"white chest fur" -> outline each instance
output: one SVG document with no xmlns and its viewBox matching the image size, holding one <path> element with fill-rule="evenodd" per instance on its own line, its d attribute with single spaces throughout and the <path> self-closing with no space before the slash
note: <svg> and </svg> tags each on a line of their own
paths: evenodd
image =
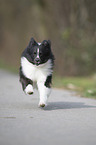
<svg viewBox="0 0 96 145">
<path fill-rule="evenodd" d="M 51 75 L 53 71 L 52 72 L 51 66 L 52 68 L 51 60 L 50 59 L 45 63 L 38 66 L 34 65 L 28 61 L 25 57 L 22 57 L 21 60 L 21 64 L 23 73 L 25 76 L 33 81 L 43 81 L 44 82 L 46 80 L 47 76 Z"/>
</svg>

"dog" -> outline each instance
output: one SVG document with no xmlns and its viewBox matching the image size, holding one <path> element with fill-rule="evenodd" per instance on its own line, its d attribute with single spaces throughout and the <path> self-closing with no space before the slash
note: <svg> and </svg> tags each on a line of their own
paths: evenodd
<svg viewBox="0 0 96 145">
<path fill-rule="evenodd" d="M 20 81 L 22 85 L 23 90 L 25 93 L 30 95 L 34 93 L 33 87 L 33 83 L 35 82 L 37 83 L 37 87 L 39 92 L 40 101 L 39 102 L 39 107 L 45 107 L 47 105 L 47 101 L 49 96 L 51 92 L 52 77 L 54 64 L 54 56 L 51 49 L 51 42 L 49 39 L 48 41 L 46 40 L 42 41 L 42 43 L 38 43 L 33 39 L 35 38 L 31 38 L 31 39 L 28 46 L 27 47 L 23 52 L 21 56 L 21 63 L 19 71 L 20 79 Z"/>
</svg>

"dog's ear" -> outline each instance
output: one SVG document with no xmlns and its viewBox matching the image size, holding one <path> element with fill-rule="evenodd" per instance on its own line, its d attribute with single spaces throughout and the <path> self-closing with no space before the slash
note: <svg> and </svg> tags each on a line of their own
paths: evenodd
<svg viewBox="0 0 96 145">
<path fill-rule="evenodd" d="M 48 42 L 51 48 L 51 41 L 49 39 Z"/>
<path fill-rule="evenodd" d="M 35 45 L 37 45 L 37 43 L 34 39 L 33 37 L 32 37 L 29 43 L 29 47 L 31 47 Z"/>
<path fill-rule="evenodd" d="M 51 42 L 52 41 L 48 40 L 49 41 L 45 40 L 41 43 L 46 47 L 47 47 L 51 46 Z"/>
</svg>

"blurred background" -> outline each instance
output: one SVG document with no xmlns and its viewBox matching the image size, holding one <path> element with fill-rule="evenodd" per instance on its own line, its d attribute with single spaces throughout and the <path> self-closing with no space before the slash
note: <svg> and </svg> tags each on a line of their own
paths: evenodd
<svg viewBox="0 0 96 145">
<path fill-rule="evenodd" d="M 20 64 L 20 58 L 21 52 L 25 49 L 28 44 L 31 37 L 34 37 L 39 43 L 45 39 L 50 39 L 52 42 L 52 48 L 55 55 L 56 60 L 55 65 L 55 73 L 61 76 L 82 76 L 94 74 L 96 71 L 96 0 L 58 0 L 60 1 L 52 0 L 0 0 L 0 66 L 4 65 L 18 69 Z"/>
<path fill-rule="evenodd" d="M 6 65 L 10 67 L 14 67 L 18 69 L 20 62 L 20 58 L 21 52 L 25 49 L 28 44 L 31 37 L 34 37 L 39 43 L 45 39 L 50 39 L 52 42 L 52 48 L 55 55 L 56 60 L 55 65 L 55 71 L 57 75 L 64 76 L 78 76 L 94 74 L 96 71 L 96 1 L 94 0 L 38 0 L 0 0 L 0 66 Z"/>
<path fill-rule="evenodd" d="M 37 42 L 41 42 L 45 39 L 50 39 L 52 43 L 52 49 L 56 59 L 55 64 L 55 75 L 62 77 L 77 76 L 79 77 L 84 76 L 95 76 L 96 68 L 96 0 L 40 0 L 0 0 L 0 67 L 2 68 L 7 67 L 5 68 L 11 69 L 17 71 L 20 65 L 20 58 L 21 52 L 25 49 L 28 44 L 31 37 L 35 38 Z"/>
</svg>

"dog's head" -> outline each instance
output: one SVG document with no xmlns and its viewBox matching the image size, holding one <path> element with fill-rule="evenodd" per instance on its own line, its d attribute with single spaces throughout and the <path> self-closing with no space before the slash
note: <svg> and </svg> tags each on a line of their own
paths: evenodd
<svg viewBox="0 0 96 145">
<path fill-rule="evenodd" d="M 51 53 L 51 44 L 50 40 L 46 41 L 48 40 L 44 40 L 42 43 L 38 43 L 33 39 L 35 38 L 31 38 L 31 39 L 28 46 L 28 54 L 30 57 L 31 62 L 35 65 L 37 65 L 37 66 L 46 62 L 47 62 L 50 57 Z"/>
</svg>

